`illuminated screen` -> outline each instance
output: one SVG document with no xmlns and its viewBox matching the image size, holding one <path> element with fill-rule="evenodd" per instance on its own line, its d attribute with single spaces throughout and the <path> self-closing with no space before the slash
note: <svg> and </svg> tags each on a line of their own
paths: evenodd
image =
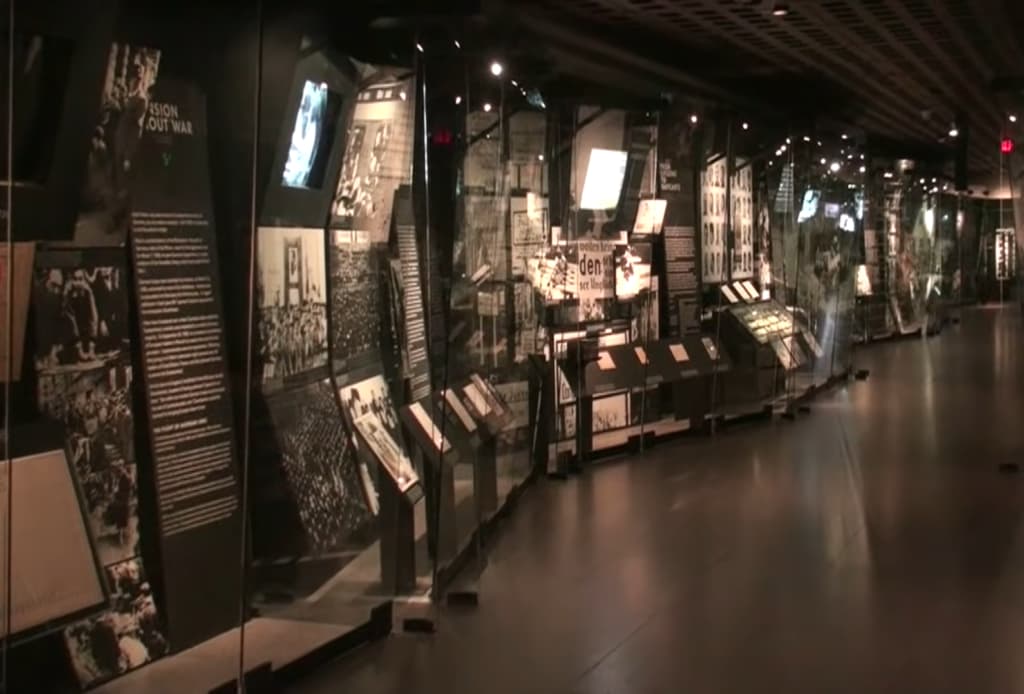
<svg viewBox="0 0 1024 694">
<path fill-rule="evenodd" d="M 591 152 L 579 208 L 586 210 L 608 210 L 617 208 L 626 168 L 627 153 L 623 151 L 594 148 Z"/>
<path fill-rule="evenodd" d="M 798 217 L 797 222 L 802 223 L 814 217 L 817 213 L 821 196 L 820 191 L 811 189 L 805 192 L 803 199 L 801 210 Z"/>
<path fill-rule="evenodd" d="M 320 188 L 323 183 L 325 171 L 335 135 L 334 127 L 340 107 L 340 96 L 330 91 L 325 83 L 317 83 L 307 80 L 304 84 L 295 119 L 282 178 L 282 185 L 294 188 Z"/>
</svg>

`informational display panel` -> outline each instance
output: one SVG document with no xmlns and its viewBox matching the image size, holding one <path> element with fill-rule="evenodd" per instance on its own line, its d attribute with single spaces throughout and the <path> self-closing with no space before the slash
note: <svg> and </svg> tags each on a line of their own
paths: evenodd
<svg viewBox="0 0 1024 694">
<path fill-rule="evenodd" d="M 409 383 L 411 400 L 418 400 L 428 396 L 431 386 L 425 319 L 425 305 L 422 290 L 418 245 L 410 189 L 405 186 L 396 195 L 396 219 L 395 230 L 399 252 L 401 300 L 401 308 L 403 340 L 403 372 Z"/>
<path fill-rule="evenodd" d="M 63 450 L 56 450 L 12 460 L 0 460 L 0 544 L 9 560 L 9 571 L 0 572 L 0 594 L 10 597 L 10 616 L 6 614 L 7 600 L 0 602 L 0 635 L 16 634 L 105 603 L 106 597 L 73 479 Z"/>
<path fill-rule="evenodd" d="M 658 196 L 666 202 L 663 231 L 665 266 L 661 289 L 665 297 L 666 334 L 675 336 L 699 330 L 699 283 L 697 223 L 693 134 L 688 112 L 678 108 L 665 112 L 659 121 L 657 154 Z"/>
<path fill-rule="evenodd" d="M 228 603 L 238 599 L 240 587 L 237 569 L 221 558 L 238 550 L 242 535 L 232 407 L 227 371 L 224 328 L 209 182 L 205 96 L 194 85 L 165 77 L 154 86 L 130 186 L 132 192 L 131 241 L 135 271 L 138 320 L 152 462 L 154 468 L 168 634 L 174 649 L 187 648 L 229 628 L 237 621 L 237 610 Z"/>
<path fill-rule="evenodd" d="M 387 324 L 387 308 L 385 291 L 386 265 L 383 246 L 369 243 L 369 231 L 329 230 L 330 312 L 330 329 L 332 334 L 331 357 L 336 371 L 342 371 L 353 362 L 369 354 L 379 361 L 382 338 Z"/>
</svg>

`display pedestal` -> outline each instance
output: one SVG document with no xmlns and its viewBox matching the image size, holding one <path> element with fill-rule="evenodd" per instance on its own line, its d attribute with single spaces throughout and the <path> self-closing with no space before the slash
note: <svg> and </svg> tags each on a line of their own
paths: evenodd
<svg viewBox="0 0 1024 694">
<path fill-rule="evenodd" d="M 487 436 L 482 439 L 476 453 L 474 471 L 474 493 L 477 504 L 478 518 L 482 519 L 488 517 L 498 510 L 498 495 L 496 449 L 496 437 Z"/>
<path fill-rule="evenodd" d="M 412 592 L 416 586 L 414 509 L 386 471 L 382 470 L 380 477 L 379 499 L 380 505 L 380 541 L 381 581 L 385 593 L 400 594 Z"/>
<path fill-rule="evenodd" d="M 447 464 L 431 465 L 429 475 L 436 487 L 430 490 L 428 501 L 433 500 L 433 504 L 427 506 L 432 512 L 427 525 L 434 525 L 432 534 L 435 538 L 434 555 L 435 562 L 444 565 L 456 556 L 458 549 L 458 537 L 456 525 L 456 506 L 454 466 Z"/>
</svg>

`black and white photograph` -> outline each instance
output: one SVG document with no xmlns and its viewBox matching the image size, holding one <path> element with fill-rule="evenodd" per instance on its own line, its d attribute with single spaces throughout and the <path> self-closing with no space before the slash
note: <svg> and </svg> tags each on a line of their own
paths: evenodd
<svg viewBox="0 0 1024 694">
<path fill-rule="evenodd" d="M 341 418 L 330 381 L 323 381 L 286 394 L 284 398 L 269 397 L 268 403 L 281 453 L 282 467 L 306 537 L 306 549 L 315 555 L 359 545 L 370 533 L 371 505 L 367 497 L 376 497 L 375 488 L 364 489 L 355 455 L 341 425 Z"/>
<path fill-rule="evenodd" d="M 73 466 L 80 477 L 103 472 L 110 467 L 132 463 L 135 459 L 132 409 L 130 404 L 132 371 L 129 361 L 125 358 L 108 365 L 90 369 L 41 370 L 38 374 L 38 405 L 43 414 L 64 424 L 69 452 Z"/>
<path fill-rule="evenodd" d="M 629 423 L 629 393 L 620 393 L 615 395 L 594 399 L 592 407 L 592 433 L 598 433 L 626 427 Z"/>
<path fill-rule="evenodd" d="M 42 371 L 93 368 L 117 358 L 126 351 L 129 338 L 125 279 L 120 267 L 83 265 L 76 267 L 38 267 L 33 275 L 33 298 L 36 338 L 36 369 Z"/>
<path fill-rule="evenodd" d="M 733 174 L 731 187 L 732 225 L 734 234 L 732 279 L 748 279 L 754 277 L 754 230 L 753 207 L 753 186 L 752 169 L 745 159 L 739 158 L 736 162 L 738 171 Z"/>
<path fill-rule="evenodd" d="M 273 391 L 283 387 L 285 380 L 297 375 L 326 365 L 328 348 L 324 234 L 321 229 L 265 227 L 259 229 L 257 257 L 258 261 L 257 298 L 259 309 L 258 333 L 260 362 L 262 366 L 262 383 L 265 390 Z"/>
<path fill-rule="evenodd" d="M 115 465 L 100 472 L 87 475 L 81 478 L 81 489 L 85 502 L 88 522 L 95 547 L 101 563 L 106 566 L 139 554 L 139 529 L 137 473 L 136 465 Z"/>
<path fill-rule="evenodd" d="M 332 129 L 336 120 L 340 97 L 330 92 L 326 83 L 319 83 L 308 80 L 304 83 L 289 144 L 288 155 L 282 176 L 282 184 L 289 187 L 304 188 L 308 187 L 319 188 L 323 181 L 324 158 L 329 156 L 332 140 Z"/>
<path fill-rule="evenodd" d="M 370 245 L 367 232 L 332 230 L 331 235 L 330 257 L 331 287 L 330 316 L 333 335 L 332 356 L 334 362 L 348 360 L 370 352 L 379 352 L 387 306 L 385 294 L 386 278 L 382 271 L 383 247 Z"/>
<path fill-rule="evenodd" d="M 348 133 L 341 174 L 332 206 L 332 225 L 342 228 L 369 232 L 372 243 L 387 243 L 389 234 L 394 194 L 401 184 L 410 183 L 414 132 L 414 90 L 412 80 L 393 80 L 370 86 L 359 93 Z"/>
<path fill-rule="evenodd" d="M 623 299 L 635 297 L 641 292 L 649 290 L 651 286 L 652 248 L 649 243 L 615 247 L 615 293 L 618 298 Z"/>
<path fill-rule="evenodd" d="M 145 118 L 160 67 L 161 53 L 155 49 L 116 43 L 111 45 L 101 99 L 99 120 L 92 134 L 83 191 L 74 238 L 76 243 L 95 245 L 119 245 L 125 242 L 131 214 L 128 182 L 131 176 L 133 161 L 143 130 Z"/>
<path fill-rule="evenodd" d="M 373 416 L 395 441 L 401 441 L 400 421 L 387 384 L 382 375 L 377 375 L 352 384 L 342 386 L 339 391 L 341 403 L 349 422 L 353 423 L 358 419 L 365 416 Z"/>
<path fill-rule="evenodd" d="M 133 559 L 107 567 L 107 577 L 111 589 L 110 608 L 99 615 L 73 624 L 64 630 L 64 639 L 76 676 L 83 687 L 92 686 L 139 667 L 166 654 L 169 648 L 148 581 L 140 561 Z"/>
<path fill-rule="evenodd" d="M 397 441 L 373 414 L 367 414 L 354 421 L 355 428 L 362 436 L 376 458 L 392 478 L 398 487 L 399 491 L 403 493 L 418 483 L 419 478 L 409 459 Z"/>
</svg>

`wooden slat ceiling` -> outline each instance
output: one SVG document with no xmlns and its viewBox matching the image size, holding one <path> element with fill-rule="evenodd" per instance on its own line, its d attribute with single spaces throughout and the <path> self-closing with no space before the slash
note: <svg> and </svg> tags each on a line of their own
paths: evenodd
<svg viewBox="0 0 1024 694">
<path fill-rule="evenodd" d="M 799 93 L 801 82 L 808 92 L 797 103 L 861 128 L 868 134 L 918 146 L 950 146 L 946 135 L 959 112 L 970 124 L 969 167 L 982 175 L 998 165 L 998 141 L 1006 127 L 1007 99 L 991 87 L 996 80 L 1016 79 L 1024 75 L 1024 0 L 791 0 L 786 17 L 772 17 L 770 0 L 520 0 L 525 11 L 538 13 L 550 20 L 595 28 L 620 46 L 674 64 L 710 82 L 721 81 L 739 89 Z M 822 94 L 844 94 L 842 104 L 820 104 Z"/>
</svg>

